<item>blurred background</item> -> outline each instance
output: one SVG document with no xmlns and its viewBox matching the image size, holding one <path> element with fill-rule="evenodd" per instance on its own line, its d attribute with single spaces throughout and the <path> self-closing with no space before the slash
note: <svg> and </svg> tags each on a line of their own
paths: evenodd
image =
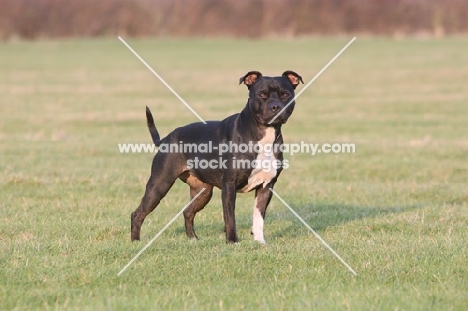
<svg viewBox="0 0 468 311">
<path fill-rule="evenodd" d="M 244 37 L 322 35 L 356 33 L 397 36 L 405 34 L 420 34 L 440 36 L 466 32 L 468 28 L 468 1 L 462 0 L 267 0 L 120 0 L 0 0 L 0 39 L 6 40 L 13 38 L 33 39 L 38 38 L 108 36 L 117 34 L 131 36 L 221 36 Z"/>
</svg>

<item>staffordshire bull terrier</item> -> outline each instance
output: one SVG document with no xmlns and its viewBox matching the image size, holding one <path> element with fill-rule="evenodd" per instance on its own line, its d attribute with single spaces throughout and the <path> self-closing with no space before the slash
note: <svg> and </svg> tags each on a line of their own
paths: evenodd
<svg viewBox="0 0 468 311">
<path fill-rule="evenodd" d="M 203 209 L 212 197 L 213 187 L 221 188 L 226 240 L 227 244 L 238 242 L 235 217 L 235 203 L 237 193 L 245 193 L 255 190 L 252 233 L 255 240 L 264 244 L 263 226 L 266 210 L 273 194 L 268 188 L 273 188 L 284 166 L 283 155 L 278 145 L 282 144 L 281 126 L 287 121 L 294 109 L 294 102 L 270 124 L 269 123 L 285 106 L 294 96 L 294 91 L 299 83 L 303 83 L 301 76 L 292 71 L 286 71 L 279 77 L 264 77 L 259 71 L 251 71 L 239 79 L 239 84 L 243 83 L 248 87 L 249 95 L 245 109 L 221 121 L 209 121 L 205 124 L 197 122 L 176 129 L 161 140 L 150 110 L 146 108 L 147 124 L 154 143 L 159 149 L 152 162 L 151 175 L 147 183 L 145 193 L 138 208 L 131 214 L 131 241 L 139 240 L 141 227 L 146 216 L 154 210 L 178 178 L 189 185 L 192 200 L 204 187 L 205 189 L 184 211 L 186 235 L 190 238 L 197 238 L 194 228 L 194 218 L 197 212 Z M 212 146 L 210 153 L 196 146 Z M 167 147 L 181 147 L 177 152 Z M 190 144 L 191 148 L 182 148 L 183 144 Z M 240 149 L 239 145 L 251 147 Z"/>
</svg>

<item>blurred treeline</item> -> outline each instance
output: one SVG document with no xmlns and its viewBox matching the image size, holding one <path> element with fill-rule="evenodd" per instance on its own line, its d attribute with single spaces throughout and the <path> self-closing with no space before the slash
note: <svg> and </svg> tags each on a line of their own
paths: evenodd
<svg viewBox="0 0 468 311">
<path fill-rule="evenodd" d="M 129 36 L 222 36 L 245 37 L 322 35 L 354 33 L 380 35 L 396 35 L 429 34 L 438 36 L 468 32 L 468 0 L 0 0 L 0 39 L 21 38 L 27 39 L 55 37 L 124 35 Z"/>
</svg>

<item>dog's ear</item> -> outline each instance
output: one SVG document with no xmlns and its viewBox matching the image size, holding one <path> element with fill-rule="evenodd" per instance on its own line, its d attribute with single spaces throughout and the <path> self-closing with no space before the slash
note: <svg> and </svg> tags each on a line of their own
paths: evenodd
<svg viewBox="0 0 468 311">
<path fill-rule="evenodd" d="M 304 84 L 302 77 L 293 71 L 288 70 L 283 73 L 282 76 L 287 78 L 291 83 L 292 84 L 294 89 L 299 85 L 299 81 L 300 82 Z"/>
<path fill-rule="evenodd" d="M 262 74 L 258 71 L 249 71 L 247 74 L 240 78 L 239 83 L 240 84 L 244 83 L 250 90 L 251 85 L 253 85 L 258 79 L 262 77 Z"/>
</svg>

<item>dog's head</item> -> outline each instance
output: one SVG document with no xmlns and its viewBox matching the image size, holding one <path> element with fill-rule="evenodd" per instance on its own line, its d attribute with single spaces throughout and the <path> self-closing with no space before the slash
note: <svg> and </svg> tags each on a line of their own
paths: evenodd
<svg viewBox="0 0 468 311">
<path fill-rule="evenodd" d="M 302 77 L 293 71 L 285 71 L 281 76 L 275 77 L 264 77 L 259 71 L 250 71 L 240 79 L 239 84 L 245 83 L 249 90 L 249 100 L 248 105 L 253 115 L 257 122 L 265 126 L 273 126 L 285 123 L 293 112 L 295 103 L 294 100 L 277 118 L 276 116 L 295 96 L 294 90 L 301 81 L 303 83 Z"/>
</svg>

